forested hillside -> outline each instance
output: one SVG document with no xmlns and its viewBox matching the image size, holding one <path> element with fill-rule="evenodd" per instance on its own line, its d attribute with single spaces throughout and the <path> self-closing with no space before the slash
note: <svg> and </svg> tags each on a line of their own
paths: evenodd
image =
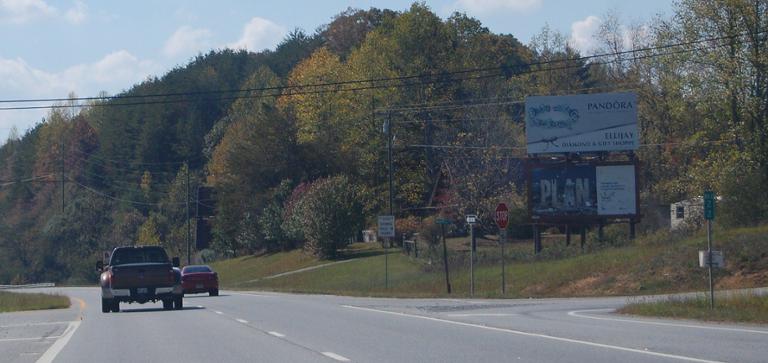
<svg viewBox="0 0 768 363">
<path fill-rule="evenodd" d="M 637 92 L 642 145 L 637 154 L 642 166 L 640 181 L 644 231 L 662 227 L 657 207 L 699 195 L 707 187 L 723 196 L 717 220 L 726 225 L 749 225 L 766 221 L 768 210 L 768 0 L 682 0 L 669 18 L 651 19 L 641 26 L 625 26 L 619 14 L 608 14 L 600 30 L 598 55 L 580 54 L 545 24 L 530 44 L 523 44 L 512 35 L 492 33 L 477 20 L 458 13 L 443 20 L 424 4 L 414 4 L 408 10 L 348 9 L 311 35 L 296 29 L 273 51 L 256 52 L 213 50 L 157 79 L 149 79 L 114 97 L 63 102 L 33 129 L 7 139 L 0 151 L 0 283 L 49 280 L 78 282 L 94 280 L 94 263 L 105 249 L 128 244 L 160 244 L 176 255 L 185 256 L 188 218 L 194 218 L 195 208 L 213 206 L 213 240 L 206 256 L 236 256 L 268 250 L 303 248 L 322 257 L 333 257 L 337 248 L 388 209 L 387 141 L 381 127 L 388 122 L 393 133 L 394 205 L 398 218 L 415 223 L 438 212 L 458 216 L 471 210 L 487 221 L 497 201 L 505 198 L 520 217 L 526 208 L 521 159 L 525 157 L 524 96 L 625 91 Z M 215 189 L 215 200 L 197 202 L 196 189 L 204 184 Z M 447 188 L 448 198 L 435 197 Z"/>
</svg>

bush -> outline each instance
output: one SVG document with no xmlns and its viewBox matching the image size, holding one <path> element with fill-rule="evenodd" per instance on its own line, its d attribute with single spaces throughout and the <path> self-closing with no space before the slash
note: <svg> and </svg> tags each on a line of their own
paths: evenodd
<svg viewBox="0 0 768 363">
<path fill-rule="evenodd" d="M 337 256 L 337 250 L 347 245 L 362 227 L 364 223 L 363 206 L 359 199 L 359 188 L 355 185 L 344 175 L 317 180 L 308 187 L 299 200 L 295 201 L 291 211 L 294 227 L 300 229 L 305 241 L 305 248 L 312 253 L 322 258 L 333 258 Z"/>
</svg>

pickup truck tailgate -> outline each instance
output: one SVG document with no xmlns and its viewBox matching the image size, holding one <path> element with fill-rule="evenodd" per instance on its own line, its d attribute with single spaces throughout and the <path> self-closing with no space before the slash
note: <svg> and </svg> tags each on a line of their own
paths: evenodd
<svg viewBox="0 0 768 363">
<path fill-rule="evenodd" d="M 166 287 L 174 285 L 175 279 L 171 264 L 157 263 L 144 263 L 140 264 L 131 264 L 112 266 L 112 283 L 111 287 L 114 289 L 125 289 L 141 287 Z"/>
</svg>

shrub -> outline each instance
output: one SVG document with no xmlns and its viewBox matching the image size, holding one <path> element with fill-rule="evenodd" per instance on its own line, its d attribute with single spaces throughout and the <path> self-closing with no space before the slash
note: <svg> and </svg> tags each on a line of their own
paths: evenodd
<svg viewBox="0 0 768 363">
<path fill-rule="evenodd" d="M 359 199 L 359 189 L 345 176 L 336 176 L 315 181 L 292 206 L 291 211 L 294 227 L 300 229 L 305 241 L 305 248 L 314 254 L 324 258 L 333 258 L 337 256 L 337 250 L 347 245 L 362 227 L 364 223 L 363 207 Z"/>
</svg>

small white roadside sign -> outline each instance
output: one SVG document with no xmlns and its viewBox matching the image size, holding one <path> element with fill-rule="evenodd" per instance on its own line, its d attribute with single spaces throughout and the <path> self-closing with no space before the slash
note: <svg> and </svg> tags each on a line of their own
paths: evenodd
<svg viewBox="0 0 768 363">
<path fill-rule="evenodd" d="M 395 237 L 395 220 L 394 216 L 390 215 L 384 215 L 382 216 L 378 216 L 378 237 L 393 238 Z"/>
</svg>

